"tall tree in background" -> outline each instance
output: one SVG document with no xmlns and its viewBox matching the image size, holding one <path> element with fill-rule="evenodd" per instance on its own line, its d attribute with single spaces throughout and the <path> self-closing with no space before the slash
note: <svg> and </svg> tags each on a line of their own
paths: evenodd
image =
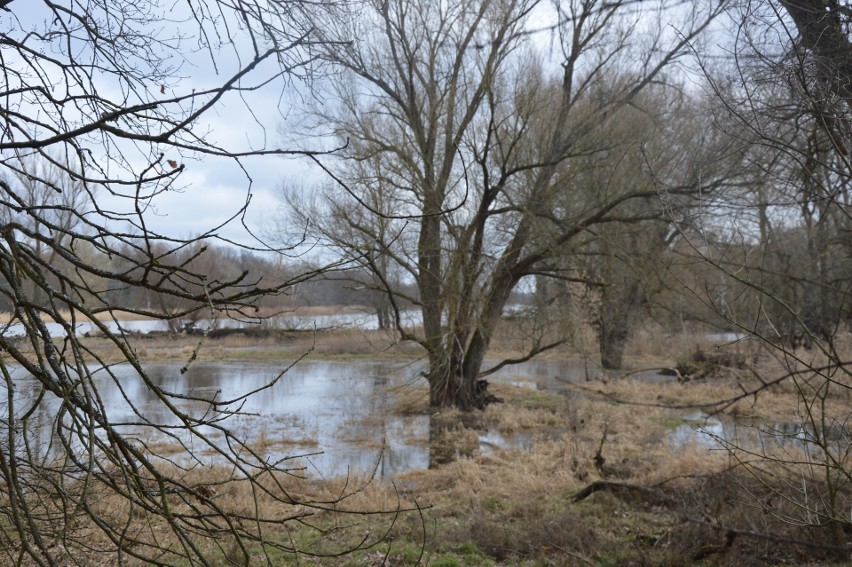
<svg viewBox="0 0 852 567">
<path fill-rule="evenodd" d="M 849 38 L 850 12 L 838 3 L 793 1 L 759 3 L 740 14 L 741 31 L 731 46 L 739 80 L 713 80 L 724 110 L 717 115 L 717 125 L 739 145 L 743 174 L 748 178 L 737 198 L 724 203 L 726 220 L 706 242 L 715 242 L 718 254 L 707 254 L 717 266 L 759 297 L 748 310 L 728 314 L 740 327 L 774 341 L 820 343 L 830 351 L 833 338 L 852 314 L 850 273 L 847 260 L 850 253 L 850 162 L 847 150 L 852 133 L 850 126 L 849 66 L 852 62 Z M 744 258 L 735 251 L 743 245 L 753 250 Z"/>
<path fill-rule="evenodd" d="M 667 81 L 666 71 L 722 10 L 718 5 L 688 13 L 667 11 L 665 4 L 649 12 L 632 2 L 567 1 L 555 3 L 557 23 L 552 28 L 553 59 L 536 55 L 529 42 L 529 17 L 537 2 L 524 0 L 433 3 L 415 0 L 368 1 L 348 17 L 346 27 L 321 26 L 327 43 L 320 56 L 342 70 L 333 82 L 338 102 L 316 110 L 318 124 L 331 124 L 333 134 L 346 146 L 341 161 L 328 165 L 341 183 L 328 198 L 375 220 L 369 223 L 344 222 L 362 232 L 363 249 L 352 257 L 371 258 L 385 255 L 417 283 L 422 333 L 395 319 L 401 337 L 422 344 L 428 356 L 431 405 L 471 408 L 483 405 L 485 398 L 477 379 L 495 368 L 482 371 L 485 354 L 513 291 L 524 278 L 557 277 L 552 260 L 598 224 L 633 221 L 632 204 L 657 195 L 657 190 L 629 185 L 590 195 L 575 172 L 574 159 L 604 154 L 616 143 L 606 135 L 649 86 Z M 531 341 L 523 361 L 562 342 L 542 336 Z M 382 187 L 383 210 L 361 196 Z M 375 218 L 391 218 L 391 230 L 380 233 Z M 677 34 L 661 21 L 678 16 Z M 560 203 L 573 201 L 582 205 L 563 208 Z"/>
<path fill-rule="evenodd" d="M 43 159 L 28 159 L 19 164 L 19 172 L 16 177 L 7 181 L 20 188 L 19 198 L 26 208 L 38 208 L 42 215 L 13 215 L 12 209 L 4 207 L 0 210 L 0 222 L 7 226 L 15 220 L 26 226 L 29 233 L 41 235 L 45 238 L 52 238 L 55 242 L 54 247 L 45 246 L 41 238 L 32 239 L 32 254 L 48 265 L 57 265 L 59 258 L 57 250 L 67 246 L 70 234 L 79 227 L 81 217 L 87 212 L 88 199 L 82 183 L 78 180 L 69 178 L 65 172 L 70 166 L 59 160 L 60 166 Z M 35 281 L 31 281 L 27 293 L 34 303 L 42 304 L 46 298 L 45 293 Z M 52 279 L 51 284 L 56 285 L 58 280 Z M 58 227 L 57 231 L 51 231 L 50 227 Z"/>
<path fill-rule="evenodd" d="M 707 280 L 716 280 L 726 295 L 711 286 L 696 291 L 724 320 L 761 344 L 774 361 L 761 365 L 778 373 L 773 377 L 757 366 L 758 384 L 743 392 L 742 401 L 755 400 L 764 392 L 785 383 L 797 394 L 797 403 L 790 409 L 796 435 L 784 434 L 762 420 L 758 428 L 794 442 L 795 453 L 770 444 L 753 451 L 736 442 L 722 443 L 735 461 L 778 497 L 796 505 L 790 514 L 771 511 L 785 522 L 828 532 L 839 558 L 848 559 L 849 497 L 852 478 L 848 425 L 852 417 L 845 402 L 852 390 L 852 369 L 845 337 L 852 322 L 852 204 L 850 177 L 852 46 L 850 40 L 852 13 L 846 2 L 801 0 L 765 0 L 731 12 L 739 27 L 728 48 L 736 73 L 707 73 L 722 105 L 715 122 L 739 147 L 745 185 L 721 208 L 708 208 L 705 229 L 689 238 L 693 255 L 712 268 Z"/>
<path fill-rule="evenodd" d="M 5 387 L 0 418 L 0 555 L 4 564 L 42 565 L 137 562 L 151 565 L 210 564 L 223 559 L 246 564 L 252 544 L 271 562 L 266 550 L 297 551 L 297 542 L 269 537 L 268 531 L 333 503 L 301 502 L 282 486 L 288 461 L 272 463 L 252 450 L 251 441 L 235 436 L 227 419 L 240 411 L 248 391 L 199 396 L 165 390 L 147 374 L 117 319 L 126 290 L 151 292 L 179 303 L 182 315 L 203 310 L 210 320 L 223 313 L 257 319 L 255 308 L 263 295 L 280 293 L 290 282 L 266 285 L 243 272 L 212 274 L 199 260 L 221 227 L 212 227 L 197 238 L 181 239 L 149 229 L 160 195 L 182 186 L 186 162 L 223 159 L 247 173 L 243 160 L 252 156 L 293 154 L 288 149 L 232 139 L 211 128 L 211 116 L 225 104 L 252 107 L 252 93 L 266 85 L 284 86 L 313 73 L 311 47 L 322 41 L 310 21 L 323 5 L 297 0 L 157 2 L 147 0 L 66 2 L 0 0 L 0 285 L 12 318 L 0 328 L 0 376 Z M 89 320 L 127 363 L 133 378 L 162 405 L 166 416 L 152 416 L 127 395 L 128 379 L 77 334 L 77 323 Z M 212 458 L 230 471 L 231 479 L 250 496 L 236 508 L 216 498 L 216 489 L 203 485 L 195 472 Z M 124 393 L 131 422 L 113 423 L 99 396 L 104 388 Z M 162 454 L 144 439 L 172 439 L 183 451 Z M 133 314 L 162 319 L 171 316 L 143 306 L 130 309 Z M 200 414 L 179 409 L 189 399 L 208 409 Z M 31 417 L 48 415 L 50 423 L 37 425 Z M 245 207 L 237 203 L 233 218 L 239 218 Z"/>
<path fill-rule="evenodd" d="M 612 141 L 606 154 L 573 160 L 576 182 L 582 186 L 586 197 L 568 191 L 561 206 L 567 209 L 585 207 L 590 196 L 627 193 L 636 195 L 627 208 L 610 216 L 608 221 L 586 231 L 567 252 L 574 255 L 574 281 L 586 281 L 588 288 L 586 304 L 591 307 L 590 319 L 596 327 L 602 368 L 621 369 L 628 337 L 654 297 L 665 285 L 660 274 L 663 270 L 662 259 L 679 232 L 696 223 L 700 216 L 699 208 L 718 193 L 726 194 L 736 181 L 728 153 L 731 145 L 713 129 L 705 111 L 708 102 L 704 96 L 690 95 L 670 87 L 651 87 L 638 96 L 630 108 L 621 112 L 619 121 L 610 124 L 607 134 Z"/>
</svg>

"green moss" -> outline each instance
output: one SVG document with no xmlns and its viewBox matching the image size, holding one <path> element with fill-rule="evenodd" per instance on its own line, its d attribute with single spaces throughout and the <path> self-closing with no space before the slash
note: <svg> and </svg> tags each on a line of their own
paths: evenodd
<svg viewBox="0 0 852 567">
<path fill-rule="evenodd" d="M 391 548 L 390 556 L 394 558 L 391 564 L 414 565 L 418 563 L 418 561 L 423 562 L 427 552 L 422 548 L 422 544 L 418 544 L 413 542 L 397 543 L 395 542 Z"/>
<path fill-rule="evenodd" d="M 619 563 L 618 559 L 613 557 L 608 554 L 604 553 L 601 557 L 599 557 L 596 563 L 597 567 L 618 567 Z"/>
<path fill-rule="evenodd" d="M 670 416 L 664 416 L 654 421 L 659 425 L 667 429 L 674 429 L 682 425 L 686 424 L 690 422 L 681 416 L 672 415 Z"/>
<path fill-rule="evenodd" d="M 478 546 L 473 542 L 467 541 L 458 545 L 455 550 L 458 554 L 462 556 L 465 565 L 478 565 L 485 566 L 494 564 Z"/>
</svg>

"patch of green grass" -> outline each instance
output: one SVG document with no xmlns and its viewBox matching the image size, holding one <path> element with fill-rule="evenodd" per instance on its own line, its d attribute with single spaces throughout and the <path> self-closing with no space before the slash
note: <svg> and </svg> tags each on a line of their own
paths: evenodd
<svg viewBox="0 0 852 567">
<path fill-rule="evenodd" d="M 452 555 L 443 556 L 434 558 L 429 564 L 433 567 L 462 567 L 463 565 L 457 557 Z"/>
<path fill-rule="evenodd" d="M 596 563 L 597 567 L 617 567 L 619 564 L 617 559 L 613 557 L 609 556 L 609 554 L 603 554 Z"/>
<path fill-rule="evenodd" d="M 525 395 L 516 402 L 517 405 L 531 409 L 544 409 L 553 411 L 557 411 L 563 409 L 566 403 L 566 397 L 557 394 L 536 390 L 529 390 L 529 393 Z"/>
<path fill-rule="evenodd" d="M 507 504 L 502 500 L 495 496 L 490 496 L 483 499 L 482 505 L 486 510 L 493 511 L 505 510 L 507 508 Z"/>
<path fill-rule="evenodd" d="M 479 548 L 474 542 L 467 541 L 460 544 L 455 551 L 463 557 L 465 565 L 478 565 L 485 566 L 494 564 Z"/>
<path fill-rule="evenodd" d="M 422 548 L 422 546 L 411 542 L 407 542 L 400 545 L 394 544 L 391 551 L 391 555 L 398 557 L 405 565 L 413 565 L 422 560 L 422 558 L 425 554 L 425 552 Z"/>
</svg>

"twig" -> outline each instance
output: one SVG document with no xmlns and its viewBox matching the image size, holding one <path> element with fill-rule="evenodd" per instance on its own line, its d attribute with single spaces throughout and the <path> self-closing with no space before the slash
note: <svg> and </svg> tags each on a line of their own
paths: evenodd
<svg viewBox="0 0 852 567">
<path fill-rule="evenodd" d="M 846 545 L 837 545 L 807 541 L 786 537 L 762 533 L 756 531 L 742 530 L 722 525 L 717 523 L 684 516 L 682 520 L 734 535 L 749 537 L 770 541 L 774 543 L 790 544 L 815 549 L 831 551 L 841 553 L 852 553 L 852 546 Z"/>
</svg>

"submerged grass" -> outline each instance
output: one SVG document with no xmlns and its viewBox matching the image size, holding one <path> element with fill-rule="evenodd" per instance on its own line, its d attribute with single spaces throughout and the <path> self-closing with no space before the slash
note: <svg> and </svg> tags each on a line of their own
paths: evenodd
<svg viewBox="0 0 852 567">
<path fill-rule="evenodd" d="M 430 414 L 433 426 L 431 445 L 434 468 L 407 471 L 388 479 L 374 479 L 364 472 L 336 478 L 282 478 L 282 485 L 294 498 L 321 503 L 348 496 L 326 511 L 316 512 L 308 522 L 295 522 L 266 532 L 267 545 L 251 544 L 243 551 L 229 536 L 202 542 L 212 565 L 302 565 L 387 566 L 408 565 L 457 566 L 492 565 L 801 565 L 850 564 L 849 525 L 837 529 L 808 517 L 799 500 L 778 497 L 794 488 L 816 497 L 826 494 L 823 471 L 798 450 L 785 448 L 785 462 L 760 461 L 760 467 L 746 467 L 760 456 L 695 443 L 674 448 L 667 434 L 685 423 L 684 408 L 709 409 L 707 402 L 735 396 L 760 386 L 760 378 L 776 376 L 801 362 L 762 354 L 758 367 L 760 376 L 743 372 L 695 382 L 650 382 L 614 374 L 589 376 L 589 381 L 565 385 L 567 394 L 526 387 L 492 383 L 489 391 L 505 401 L 473 414 L 431 410 L 423 383 L 393 389 L 393 412 L 406 415 Z M 235 335 L 206 341 L 200 359 L 290 360 L 310 350 L 325 357 L 414 357 L 418 351 L 393 345 L 382 332 L 340 331 L 333 333 L 272 333 L 263 338 Z M 270 515 L 293 513 L 280 501 L 262 496 L 256 503 L 245 483 L 229 476 L 232 472 L 213 467 L 192 470 L 194 484 L 216 485 L 216 504 L 238 515 L 250 506 Z M 782 420 L 801 413 L 807 378 L 797 383 L 784 383 L 724 407 L 725 414 Z M 186 337 L 176 349 L 174 338 L 141 338 L 136 345 L 143 360 L 184 360 L 198 338 Z M 105 512 L 145 533 L 157 533 L 159 544 L 173 545 L 150 517 L 134 517 L 121 500 L 105 497 L 98 502 Z M 528 450 L 493 447 L 483 452 L 477 434 L 485 429 L 529 435 L 533 442 Z M 674 363 L 664 355 L 688 353 L 695 347 L 691 339 L 681 339 L 680 351 L 655 346 L 641 357 L 641 365 L 666 366 Z M 850 388 L 824 400 L 823 408 L 828 415 L 849 416 Z M 852 492 L 848 482 L 835 487 L 839 507 L 852 510 Z M 260 434 L 257 450 L 285 442 Z M 312 447 L 317 441 L 309 437 L 286 441 L 296 447 Z M 153 450 L 171 456 L 174 449 L 159 445 Z M 377 447 L 380 441 L 363 438 L 364 447 Z M 334 554 L 352 547 L 357 550 L 343 557 Z M 91 565 L 103 564 L 103 557 L 92 557 Z M 299 556 L 280 549 L 298 547 Z"/>
<path fill-rule="evenodd" d="M 794 503 L 776 499 L 774 488 L 803 478 L 804 469 L 795 471 L 767 464 L 759 475 L 747 470 L 729 453 L 697 444 L 675 449 L 667 441 L 666 432 L 682 423 L 677 414 L 666 408 L 631 406 L 600 395 L 565 396 L 505 385 L 496 390 L 505 401 L 473 415 L 444 410 L 431 416 L 454 458 L 428 469 L 411 470 L 381 481 L 364 474 L 322 479 L 288 480 L 287 489 L 300 498 L 325 502 L 349 494 L 334 510 L 367 514 L 339 516 L 330 511 L 315 514 L 309 524 L 296 524 L 281 532 L 268 534 L 271 544 L 277 537 L 307 554 L 298 557 L 270 546 L 249 545 L 247 557 L 238 555 L 232 542 L 209 543 L 214 565 L 245 564 L 376 566 L 423 565 L 491 566 L 602 565 L 842 565 L 849 557 L 833 552 L 829 530 L 788 521 L 796 512 Z M 498 448 L 483 453 L 475 439 L 482 428 L 529 432 L 537 439 L 529 450 Z M 246 495 L 225 483 L 217 492 L 223 508 L 244 506 Z M 604 385 L 610 392 L 655 394 L 644 390 L 643 383 L 627 379 Z M 352 547 L 357 550 L 344 556 L 319 557 Z M 412 510 L 397 516 L 371 513 L 398 509 Z M 423 393 L 414 388 L 405 395 L 418 401 Z M 214 472 L 208 472 L 211 483 L 220 481 Z M 840 495 L 850 503 L 848 486 Z M 737 387 L 732 384 L 716 384 L 716 389 Z M 260 502 L 260 508 L 277 504 Z M 691 392 L 681 391 L 690 400 Z"/>
</svg>

